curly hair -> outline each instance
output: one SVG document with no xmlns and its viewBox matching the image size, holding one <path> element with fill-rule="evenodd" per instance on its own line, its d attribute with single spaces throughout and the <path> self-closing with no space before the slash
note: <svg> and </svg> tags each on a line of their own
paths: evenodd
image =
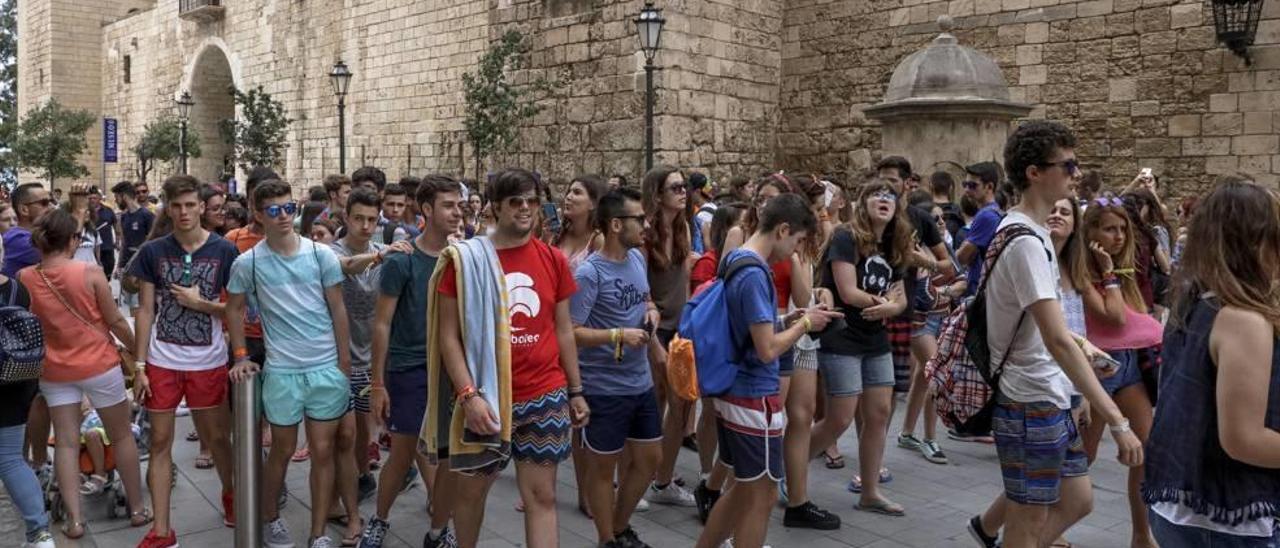
<svg viewBox="0 0 1280 548">
<path fill-rule="evenodd" d="M 852 232 L 859 255 L 870 256 L 878 253 L 881 243 L 888 242 L 890 247 L 887 259 L 893 267 L 903 269 L 913 266 L 913 242 L 914 230 L 907 217 L 905 201 L 901 199 L 896 201 L 894 215 L 885 228 L 881 238 L 877 240 L 866 203 L 869 197 L 878 192 L 885 191 L 893 193 L 894 189 L 888 183 L 877 180 L 862 185 L 858 190 L 856 201 L 853 205 L 853 217 L 847 225 Z"/>
<path fill-rule="evenodd" d="M 1074 133 L 1062 123 L 1043 120 L 1024 122 L 1009 136 L 1004 148 L 1004 163 L 1008 180 L 1018 192 L 1025 191 L 1030 183 L 1026 177 L 1027 168 L 1033 166 L 1042 166 L 1048 161 L 1057 149 L 1074 148 L 1077 142 Z"/>
</svg>

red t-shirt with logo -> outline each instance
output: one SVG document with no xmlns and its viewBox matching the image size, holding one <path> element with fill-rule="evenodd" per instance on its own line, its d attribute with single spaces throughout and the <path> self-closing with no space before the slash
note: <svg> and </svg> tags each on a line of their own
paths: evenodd
<svg viewBox="0 0 1280 548">
<path fill-rule="evenodd" d="M 515 402 L 529 401 L 567 385 L 567 381 L 560 364 L 555 317 L 557 304 L 570 298 L 576 292 L 576 285 L 566 259 L 561 252 L 537 239 L 532 239 L 520 247 L 496 250 L 505 276 L 511 329 L 512 397 Z M 457 298 L 456 275 L 451 262 L 443 273 L 439 288 L 441 294 Z"/>
</svg>

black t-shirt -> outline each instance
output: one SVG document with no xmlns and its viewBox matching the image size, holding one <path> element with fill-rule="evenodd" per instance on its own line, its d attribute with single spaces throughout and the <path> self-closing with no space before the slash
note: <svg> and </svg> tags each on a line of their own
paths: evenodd
<svg viewBox="0 0 1280 548">
<path fill-rule="evenodd" d="M 922 244 L 927 248 L 931 248 L 936 245 L 943 243 L 943 238 L 937 227 L 936 222 L 932 214 L 928 211 L 916 206 L 908 206 L 907 211 L 909 218 L 917 236 L 916 240 Z"/>
<path fill-rule="evenodd" d="M 26 423 L 31 403 L 38 390 L 38 379 L 19 383 L 7 384 L 0 384 L 0 428 L 16 426 Z M 30 297 L 25 287 L 15 279 L 10 278 L 0 285 L 0 305 L 6 306 L 10 305 L 30 309 Z"/>
<path fill-rule="evenodd" d="M 842 262 L 855 265 L 858 289 L 873 295 L 886 296 L 891 285 L 902 278 L 902 273 L 891 265 L 887 258 L 889 248 L 886 243 L 893 241 L 888 231 L 881 242 L 877 253 L 866 257 L 862 256 L 851 231 L 842 227 L 834 233 L 822 259 L 820 275 L 820 286 L 829 289 L 835 297 L 837 309 L 844 314 L 845 328 L 829 330 L 820 339 L 822 351 L 840 355 L 864 355 L 889 353 L 890 347 L 883 320 L 871 321 L 862 318 L 862 309 L 842 302 L 833 274 L 833 262 Z"/>
</svg>

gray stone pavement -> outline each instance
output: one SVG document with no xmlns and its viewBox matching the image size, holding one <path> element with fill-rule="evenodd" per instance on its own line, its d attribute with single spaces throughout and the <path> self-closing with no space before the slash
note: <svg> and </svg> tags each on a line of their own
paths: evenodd
<svg viewBox="0 0 1280 548">
<path fill-rule="evenodd" d="M 827 470 L 819 459 L 810 468 L 811 498 L 819 505 L 840 515 L 844 523 L 840 530 L 824 532 L 782 527 L 782 509 L 773 511 L 767 541 L 776 548 L 875 547 L 974 547 L 964 527 L 967 518 L 983 509 L 1000 490 L 998 465 L 993 445 L 941 441 L 952 463 L 945 465 L 930 464 L 917 454 L 889 445 L 885 460 L 895 479 L 884 487 L 885 495 L 907 507 L 907 516 L 894 518 L 854 511 L 855 496 L 845 488 L 856 467 L 856 441 L 849 432 L 839 442 L 848 465 L 842 470 Z M 233 532 L 221 524 L 218 480 L 212 470 L 196 470 L 193 465 L 198 445 L 182 440 L 192 427 L 188 419 L 181 419 L 175 450 L 179 476 L 173 494 L 175 525 L 184 548 L 231 548 Z M 1128 545 L 1130 529 L 1125 490 L 1126 470 L 1114 460 L 1115 446 L 1105 439 L 1099 461 L 1091 470 L 1095 494 L 1094 512 L 1065 535 L 1077 547 L 1107 548 Z M 482 548 L 523 546 L 523 517 L 512 509 L 517 496 L 513 467 L 509 467 L 492 489 L 480 544 Z M 692 546 L 701 529 L 693 509 L 656 506 L 649 512 L 635 515 L 632 524 L 647 543 L 659 548 Z M 400 496 L 391 514 L 390 547 L 420 546 L 427 526 L 425 490 L 420 483 Z M 561 546 L 578 548 L 595 546 L 593 525 L 575 509 L 576 489 L 571 466 L 567 462 L 560 468 L 558 492 Z M 124 520 L 90 519 L 89 534 L 77 542 L 59 538 L 58 547 L 121 547 L 137 545 L 146 529 L 131 529 Z M 292 497 L 283 513 L 299 546 L 305 541 L 308 519 L 308 463 L 293 463 L 286 478 Z M 681 450 L 678 473 L 691 482 L 696 481 L 698 465 L 695 452 Z M 87 516 L 102 515 L 103 501 L 88 501 Z M 896 435 L 903 406 L 899 405 L 892 432 Z M 368 516 L 374 507 L 371 500 L 362 506 L 362 515 Z M 330 532 L 336 541 L 341 532 L 334 527 Z M 0 546 L 9 546 L 8 540 L 0 538 Z"/>
</svg>

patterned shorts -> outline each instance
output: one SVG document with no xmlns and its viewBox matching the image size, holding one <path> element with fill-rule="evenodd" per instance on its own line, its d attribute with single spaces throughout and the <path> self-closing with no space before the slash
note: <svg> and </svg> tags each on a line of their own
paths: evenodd
<svg viewBox="0 0 1280 548">
<path fill-rule="evenodd" d="M 567 459 L 570 453 L 571 441 L 570 435 L 571 425 L 567 393 L 565 389 L 561 388 L 534 399 L 513 404 L 512 456 L 516 461 L 545 465 L 555 465 Z"/>
<path fill-rule="evenodd" d="M 910 315 L 886 320 L 885 325 L 891 348 L 894 370 L 895 383 L 894 388 L 894 393 L 905 393 L 909 391 L 911 380 L 911 353 L 910 348 L 912 329 Z"/>
<path fill-rule="evenodd" d="M 1025 403 L 1015 402 L 1001 395 L 993 412 L 992 430 L 995 438 L 1006 494 L 1009 499 L 1020 504 L 1051 505 L 1059 501 L 1062 478 L 1088 475 L 1088 462 L 1079 433 L 1069 410 L 1060 409 L 1052 403 L 1044 402 Z"/>
<path fill-rule="evenodd" d="M 358 368 L 353 366 L 349 377 L 351 398 L 350 407 L 360 413 L 370 413 L 370 394 L 369 389 L 371 385 L 371 371 L 369 367 L 360 367 Z"/>
</svg>

